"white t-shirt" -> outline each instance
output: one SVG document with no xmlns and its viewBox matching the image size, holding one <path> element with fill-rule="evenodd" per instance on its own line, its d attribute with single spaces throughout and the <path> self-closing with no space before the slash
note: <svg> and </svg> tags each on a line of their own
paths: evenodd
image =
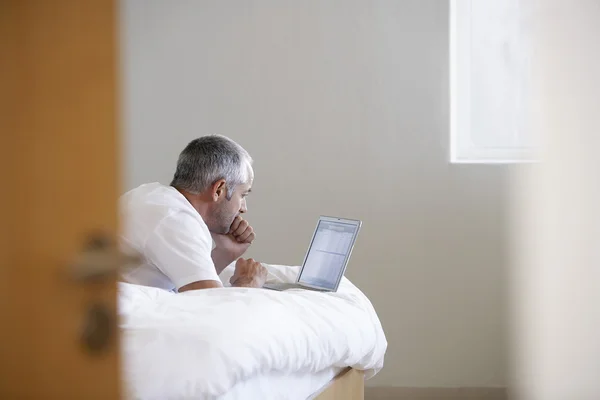
<svg viewBox="0 0 600 400">
<path fill-rule="evenodd" d="M 207 226 L 200 215 L 182 194 L 174 188 L 157 183 L 148 183 L 140 186 L 124 194 L 120 201 L 120 208 L 123 224 L 121 236 L 121 243 L 126 251 L 131 248 L 143 256 L 143 263 L 123 272 L 122 279 L 130 283 L 161 288 L 168 290 L 176 290 L 192 282 L 204 280 L 220 281 L 210 254 L 215 246 Z"/>
</svg>

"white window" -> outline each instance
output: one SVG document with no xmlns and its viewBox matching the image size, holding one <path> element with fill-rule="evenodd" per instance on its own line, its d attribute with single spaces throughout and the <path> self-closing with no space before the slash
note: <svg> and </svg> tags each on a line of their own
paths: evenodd
<svg viewBox="0 0 600 400">
<path fill-rule="evenodd" d="M 532 136 L 526 127 L 528 108 L 531 37 L 530 26 L 531 0 L 451 0 L 450 19 L 450 28 L 451 162 L 460 163 L 503 163 L 533 161 L 535 150 Z"/>
</svg>

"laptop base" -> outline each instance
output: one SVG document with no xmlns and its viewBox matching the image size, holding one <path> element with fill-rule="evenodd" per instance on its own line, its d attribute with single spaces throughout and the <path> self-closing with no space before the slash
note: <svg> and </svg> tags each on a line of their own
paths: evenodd
<svg viewBox="0 0 600 400">
<path fill-rule="evenodd" d="M 329 290 L 307 287 L 297 283 L 268 283 L 263 286 L 263 288 L 273 290 L 279 291 L 283 291 L 291 289 L 302 289 L 315 291 L 322 292 L 328 292 Z"/>
</svg>

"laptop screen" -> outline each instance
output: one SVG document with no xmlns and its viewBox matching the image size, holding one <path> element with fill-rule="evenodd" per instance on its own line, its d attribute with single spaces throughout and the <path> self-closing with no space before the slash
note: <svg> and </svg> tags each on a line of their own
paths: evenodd
<svg viewBox="0 0 600 400">
<path fill-rule="evenodd" d="M 326 221 L 320 220 L 315 233 L 299 278 L 299 282 L 305 284 L 327 289 L 334 289 L 337 283 L 344 271 L 346 260 L 350 254 L 355 237 L 358 229 L 358 225 L 334 221 Z"/>
</svg>

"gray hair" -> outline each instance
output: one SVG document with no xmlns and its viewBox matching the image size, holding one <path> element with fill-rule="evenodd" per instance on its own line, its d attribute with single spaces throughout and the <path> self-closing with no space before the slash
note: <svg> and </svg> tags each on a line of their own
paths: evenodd
<svg viewBox="0 0 600 400">
<path fill-rule="evenodd" d="M 209 188 L 212 184 L 221 179 L 225 179 L 227 190 L 227 199 L 230 200 L 237 185 L 246 183 L 250 180 L 252 171 L 251 167 L 253 160 L 244 148 L 229 138 L 219 135 L 209 135 L 192 140 L 179 155 L 177 166 L 171 186 L 188 191 L 193 194 L 198 194 Z"/>
</svg>

